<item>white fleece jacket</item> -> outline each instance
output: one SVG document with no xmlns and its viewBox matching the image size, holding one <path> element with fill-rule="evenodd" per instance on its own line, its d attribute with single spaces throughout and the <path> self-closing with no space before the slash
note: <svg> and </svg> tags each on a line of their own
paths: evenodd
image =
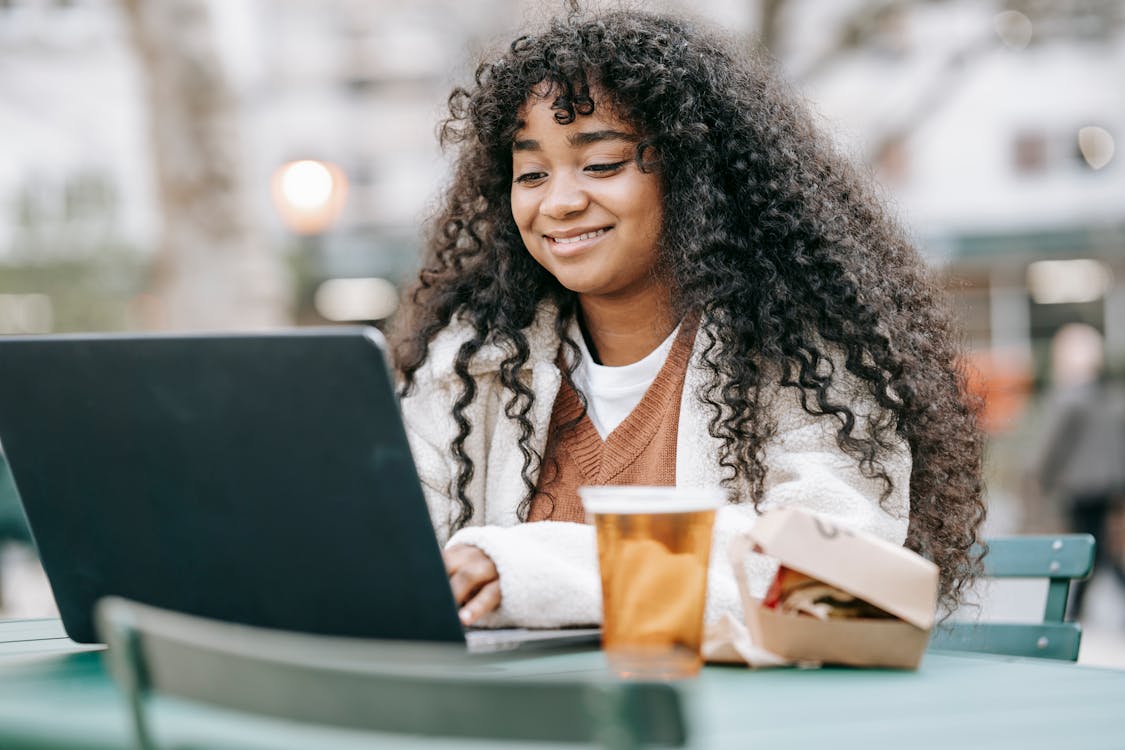
<svg viewBox="0 0 1125 750">
<path fill-rule="evenodd" d="M 458 431 L 451 411 L 463 388 L 453 366 L 459 347 L 471 337 L 471 326 L 456 321 L 431 341 L 428 359 L 416 373 L 414 388 L 401 404 L 408 435 L 439 542 L 446 545 L 460 543 L 478 546 L 492 559 L 499 573 L 502 598 L 500 608 L 479 623 L 488 626 L 552 627 L 601 623 L 601 598 L 594 529 L 590 525 L 561 522 L 521 523 L 516 511 L 526 492 L 518 424 L 504 415 L 510 394 L 500 383 L 500 365 L 512 353 L 498 344 L 486 343 L 468 366 L 477 384 L 476 398 L 464 411 L 473 428 L 463 448 L 475 467 L 465 491 L 474 508 L 470 525 L 451 535 L 451 526 L 459 511 L 455 489 L 458 465 L 450 446 Z M 881 482 L 863 477 L 854 459 L 841 451 L 834 442 L 837 419 L 811 416 L 800 407 L 796 389 L 775 387 L 766 395 L 777 430 L 764 455 L 767 468 L 762 509 L 783 505 L 802 506 L 899 544 L 905 540 L 908 521 L 908 492 L 911 461 L 904 442 L 882 461 L 895 486 L 892 495 L 880 505 Z M 683 389 L 677 441 L 676 476 L 678 486 L 718 486 L 724 474 L 718 462 L 720 441 L 709 435 L 710 410 L 695 396 L 708 376 L 699 363 L 704 335 L 697 337 Z M 529 416 L 533 429 L 529 444 L 542 456 L 561 374 L 555 363 L 559 342 L 554 326 L 556 310 L 545 304 L 526 333 L 531 353 L 522 375 L 536 397 Z M 716 516 L 705 618 L 710 623 L 726 611 L 736 615 L 742 610 L 726 549 L 732 536 L 750 527 L 758 515 L 750 501 L 721 508 Z M 860 435 L 875 403 L 849 378 L 838 391 L 856 413 Z M 776 562 L 757 554 L 747 564 L 754 595 L 762 596 L 776 569 Z"/>
</svg>

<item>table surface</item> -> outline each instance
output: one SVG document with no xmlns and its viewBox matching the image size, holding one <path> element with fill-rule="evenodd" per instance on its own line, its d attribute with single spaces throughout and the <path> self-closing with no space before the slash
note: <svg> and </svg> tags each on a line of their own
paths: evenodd
<svg viewBox="0 0 1125 750">
<path fill-rule="evenodd" d="M 753 671 L 737 667 L 707 666 L 698 678 L 679 683 L 687 702 L 692 747 L 705 748 L 903 748 L 1125 748 L 1125 670 L 1102 669 L 1049 660 L 929 652 L 918 671 L 789 668 Z M 117 749 L 129 746 L 129 726 L 124 703 L 104 669 L 100 652 L 69 642 L 55 619 L 0 623 L 0 748 L 60 748 Z M 280 722 L 263 722 L 254 732 L 255 741 L 237 747 L 309 748 L 371 748 L 373 736 L 335 730 L 293 728 Z M 246 734 L 246 725 L 211 710 L 174 703 L 157 714 L 160 735 L 196 741 L 209 737 Z M 514 657 L 502 663 L 504 671 L 514 676 L 599 675 L 607 670 L 600 650 Z M 395 738 L 392 747 L 487 747 L 491 744 Z"/>
</svg>

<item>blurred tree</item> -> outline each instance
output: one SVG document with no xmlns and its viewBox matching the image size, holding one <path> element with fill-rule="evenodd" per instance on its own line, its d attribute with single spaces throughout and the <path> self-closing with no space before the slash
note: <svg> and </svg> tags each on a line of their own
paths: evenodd
<svg viewBox="0 0 1125 750">
<path fill-rule="evenodd" d="M 289 323 L 290 293 L 282 260 L 269 249 L 256 226 L 242 169 L 237 104 L 225 77 L 215 43 L 208 0 L 122 0 L 144 78 L 150 133 L 163 222 L 162 236 L 152 270 L 151 291 L 157 302 L 148 327 L 179 329 L 261 328 Z"/>
</svg>

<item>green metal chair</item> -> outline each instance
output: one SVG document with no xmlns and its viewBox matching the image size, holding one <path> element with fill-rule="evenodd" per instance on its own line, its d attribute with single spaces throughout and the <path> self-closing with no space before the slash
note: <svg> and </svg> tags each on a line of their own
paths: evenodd
<svg viewBox="0 0 1125 750">
<path fill-rule="evenodd" d="M 137 748 L 155 750 L 163 733 L 154 730 L 166 713 L 152 710 L 153 697 L 165 696 L 236 712 L 250 720 L 236 738 L 254 745 L 253 726 L 261 727 L 263 716 L 325 728 L 371 731 L 371 746 L 394 747 L 408 735 L 532 742 L 579 743 L 609 748 L 632 748 L 652 745 L 681 746 L 687 741 L 680 694 L 672 685 L 562 676 L 558 679 L 528 679 L 512 676 L 487 657 L 469 655 L 463 646 L 359 640 L 269 630 L 184 615 L 115 598 L 101 600 L 97 615 L 99 631 L 108 646 L 106 661 L 129 703 Z M 198 739 L 186 743 L 199 748 Z"/>
<path fill-rule="evenodd" d="M 930 647 L 934 649 L 970 651 L 1020 656 L 1028 656 L 1077 661 L 1082 631 L 1078 623 L 1065 621 L 1070 581 L 1087 578 L 1093 569 L 1095 542 L 1090 534 L 1064 535 L 1037 535 L 1002 537 L 986 540 L 988 552 L 983 560 L 985 578 L 1005 579 L 1018 578 L 1044 578 L 1048 580 L 1048 590 L 1042 623 L 948 621 L 935 627 Z"/>
</svg>

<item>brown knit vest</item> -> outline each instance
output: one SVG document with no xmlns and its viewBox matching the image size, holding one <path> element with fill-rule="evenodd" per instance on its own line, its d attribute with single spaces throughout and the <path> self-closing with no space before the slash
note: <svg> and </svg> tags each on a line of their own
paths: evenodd
<svg viewBox="0 0 1125 750">
<path fill-rule="evenodd" d="M 583 414 L 579 394 L 564 381 L 554 404 L 543 465 L 529 511 L 528 521 L 547 520 L 585 522 L 585 514 L 576 489 L 585 485 L 638 485 L 669 486 L 675 484 L 676 446 L 681 395 L 697 327 L 695 321 L 685 320 L 662 367 L 636 407 L 603 441 L 588 416 Z M 569 429 L 559 430 L 582 414 L 581 419 Z"/>
</svg>

